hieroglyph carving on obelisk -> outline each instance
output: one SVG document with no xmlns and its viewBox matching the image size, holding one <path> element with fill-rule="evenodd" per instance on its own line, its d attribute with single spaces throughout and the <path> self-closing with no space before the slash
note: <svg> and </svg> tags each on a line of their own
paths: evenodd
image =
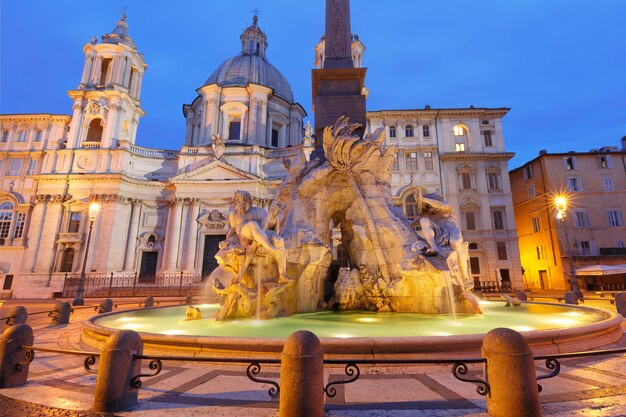
<svg viewBox="0 0 626 417">
<path fill-rule="evenodd" d="M 326 0 L 325 56 L 325 68 L 338 68 L 352 67 L 351 48 L 350 8 L 349 0 Z"/>
</svg>

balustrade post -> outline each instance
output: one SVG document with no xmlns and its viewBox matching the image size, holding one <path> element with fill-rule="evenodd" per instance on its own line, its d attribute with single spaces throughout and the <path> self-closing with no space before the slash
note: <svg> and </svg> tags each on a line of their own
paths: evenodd
<svg viewBox="0 0 626 417">
<path fill-rule="evenodd" d="M 620 292 L 615 294 L 615 304 L 617 312 L 626 318 L 626 292 Z"/>
<path fill-rule="evenodd" d="M 72 311 L 71 305 L 67 302 L 57 301 L 53 310 L 48 314 L 51 318 L 51 324 L 54 325 L 64 324 L 68 324 L 69 322 L 70 315 Z"/>
<path fill-rule="evenodd" d="M 571 291 L 567 291 L 564 296 L 565 302 L 567 304 L 577 305 L 578 304 L 578 300 L 575 293 Z"/>
<path fill-rule="evenodd" d="M 25 350 L 21 349 L 22 345 L 29 346 L 33 345 L 34 338 L 32 328 L 26 324 L 16 324 L 6 329 L 0 337 L 0 388 L 11 388 L 20 386 L 26 384 L 28 376 L 29 366 Z"/>
<path fill-rule="evenodd" d="M 107 298 L 102 301 L 97 308 L 97 310 L 99 314 L 111 312 L 113 308 L 113 301 L 109 298 Z"/>
<path fill-rule="evenodd" d="M 281 355 L 279 417 L 298 417 L 302 416 L 313 417 L 324 417 L 324 383 L 323 350 L 320 342 L 316 335 L 308 331 L 301 330 L 294 333 L 288 338 L 283 348 Z"/>
<path fill-rule="evenodd" d="M 107 339 L 100 355 L 94 400 L 94 412 L 115 412 L 129 409 L 138 404 L 138 389 L 133 388 L 131 384 L 133 377 L 140 374 L 142 360 L 134 359 L 134 355 L 141 355 L 143 351 L 143 344 L 138 333 L 131 330 L 122 330 L 114 333 Z"/>
<path fill-rule="evenodd" d="M 27 319 L 27 311 L 25 307 L 21 306 L 14 306 L 9 310 L 8 317 L 6 322 L 5 329 L 18 324 L 25 324 Z"/>
<path fill-rule="evenodd" d="M 487 396 L 487 412 L 490 417 L 541 417 L 537 382 L 532 352 L 523 336 L 511 329 L 505 328 L 496 328 L 487 333 L 484 337 L 481 352 L 486 361 L 486 380 L 490 386 L 490 391 Z"/>
</svg>

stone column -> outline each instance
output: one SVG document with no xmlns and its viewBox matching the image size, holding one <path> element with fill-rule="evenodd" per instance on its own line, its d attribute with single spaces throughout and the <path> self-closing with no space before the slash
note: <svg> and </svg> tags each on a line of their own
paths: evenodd
<svg viewBox="0 0 626 417">
<path fill-rule="evenodd" d="M 280 383 L 281 387 L 279 409 L 279 417 L 324 417 L 324 385 L 323 352 L 321 344 L 316 335 L 308 331 L 301 330 L 294 333 L 287 339 L 281 354 Z"/>
<path fill-rule="evenodd" d="M 138 71 L 137 77 L 138 79 L 136 85 L 137 85 L 136 90 L 134 97 L 138 100 L 140 99 L 143 76 L 143 73 L 139 73 Z"/>
<path fill-rule="evenodd" d="M 94 57 L 92 54 L 87 54 L 86 56 L 84 68 L 83 73 L 81 79 L 81 84 L 86 85 L 88 84 L 90 80 L 90 76 L 93 65 L 93 61 Z"/>
<path fill-rule="evenodd" d="M 55 257 L 55 251 L 57 234 L 59 230 L 62 218 L 63 210 L 62 203 L 64 199 L 62 195 L 56 195 L 51 197 L 51 204 L 47 211 L 45 224 L 42 228 L 41 242 L 40 242 L 37 260 L 34 268 L 39 271 L 51 271 Z"/>
<path fill-rule="evenodd" d="M 187 229 L 186 240 L 188 244 L 187 253 L 186 265 L 185 269 L 191 272 L 195 272 L 195 262 L 197 245 L 198 235 L 197 219 L 198 217 L 200 205 L 199 201 L 196 199 L 192 199 L 191 204 L 189 209 L 190 211 L 189 222 Z"/>
<path fill-rule="evenodd" d="M 138 389 L 131 387 L 132 378 L 141 372 L 141 360 L 134 359 L 132 355 L 141 355 L 143 351 L 143 344 L 138 333 L 131 330 L 122 330 L 116 332 L 108 338 L 101 352 L 97 375 L 94 399 L 94 412 L 115 412 L 129 409 L 138 404 Z"/>
<path fill-rule="evenodd" d="M 506 328 L 496 328 L 487 333 L 483 340 L 482 355 L 486 360 L 486 379 L 490 386 L 490 391 L 487 397 L 487 411 L 490 417 L 541 417 L 538 390 L 533 355 L 525 339 L 516 331 Z"/>
<path fill-rule="evenodd" d="M 165 271 L 173 272 L 177 270 L 177 261 L 179 250 L 180 227 L 182 211 L 182 205 L 180 199 L 175 199 L 170 202 L 170 211 L 168 220 L 165 251 L 165 265 L 164 267 Z"/>
<path fill-rule="evenodd" d="M 139 220 L 142 206 L 142 202 L 139 200 L 133 200 L 131 203 L 131 209 L 126 248 L 124 258 L 125 258 L 123 268 L 124 271 L 133 270 L 136 256 L 136 248 L 139 226 Z"/>
<path fill-rule="evenodd" d="M 30 269 L 32 273 L 35 269 L 38 257 L 46 218 L 47 204 L 48 199 L 46 195 L 37 195 L 35 198 L 36 204 L 31 214 L 29 234 L 30 244 L 25 256 L 25 263 Z"/>
</svg>

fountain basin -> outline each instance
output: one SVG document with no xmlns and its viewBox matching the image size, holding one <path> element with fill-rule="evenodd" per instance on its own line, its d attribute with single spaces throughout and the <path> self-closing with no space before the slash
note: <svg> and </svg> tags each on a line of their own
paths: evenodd
<svg viewBox="0 0 626 417">
<path fill-rule="evenodd" d="M 131 329 L 140 332 L 146 352 L 164 352 L 200 356 L 221 355 L 245 357 L 274 356 L 281 351 L 286 338 L 296 330 L 306 329 L 316 333 L 321 341 L 326 355 L 343 358 L 366 358 L 415 354 L 441 356 L 442 352 L 458 355 L 479 354 L 484 334 L 495 327 L 509 327 L 522 333 L 536 354 L 558 353 L 592 349 L 614 343 L 623 336 L 621 315 L 607 311 L 585 307 L 544 303 L 525 303 L 519 307 L 505 307 L 505 302 L 482 302 L 483 315 L 461 316 L 454 320 L 451 316 L 403 313 L 335 312 L 319 312 L 269 320 L 237 320 L 218 322 L 212 318 L 219 305 L 199 305 L 204 319 L 185 321 L 186 306 L 164 307 L 109 313 L 88 319 L 83 326 L 82 341 L 91 346 L 100 347 L 108 336 L 118 329 Z"/>
</svg>

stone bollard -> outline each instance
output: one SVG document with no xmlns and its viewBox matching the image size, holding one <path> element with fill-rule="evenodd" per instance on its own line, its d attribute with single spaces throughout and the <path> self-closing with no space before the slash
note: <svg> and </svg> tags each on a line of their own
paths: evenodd
<svg viewBox="0 0 626 417">
<path fill-rule="evenodd" d="M 25 324 L 27 319 L 27 311 L 25 307 L 21 306 L 13 306 L 9 311 L 6 322 L 5 329 L 17 324 Z"/>
<path fill-rule="evenodd" d="M 576 296 L 572 291 L 567 291 L 569 292 L 566 292 L 564 297 L 565 299 L 565 303 L 568 304 L 576 305 L 578 304 L 578 300 Z"/>
<path fill-rule="evenodd" d="M 154 305 L 154 300 L 153 296 L 149 296 L 145 298 L 144 305 L 145 308 L 152 308 Z"/>
<path fill-rule="evenodd" d="M 53 311 L 49 315 L 51 318 L 51 324 L 55 325 L 64 324 L 68 324 L 69 322 L 70 315 L 72 311 L 71 305 L 67 302 L 57 301 Z"/>
<path fill-rule="evenodd" d="M 138 389 L 132 388 L 131 383 L 133 377 L 140 374 L 142 360 L 134 359 L 132 355 L 141 355 L 143 351 L 143 344 L 138 333 L 131 330 L 120 330 L 111 335 L 107 340 L 100 354 L 94 400 L 94 412 L 115 412 L 129 409 L 138 404 Z"/>
<path fill-rule="evenodd" d="M 516 331 L 506 328 L 496 328 L 487 333 L 484 338 L 482 346 L 482 355 L 487 361 L 486 365 L 487 381 L 490 385 L 490 391 L 487 397 L 487 412 L 490 417 L 541 417 L 538 390 L 533 356 L 525 339 Z"/>
<path fill-rule="evenodd" d="M 0 388 L 8 388 L 17 387 L 26 384 L 28 376 L 29 367 L 29 363 L 26 357 L 26 351 L 19 348 L 23 345 L 29 346 L 33 345 L 34 338 L 32 328 L 26 324 L 20 324 L 16 324 L 6 329 L 0 337 Z"/>
<path fill-rule="evenodd" d="M 520 301 L 525 302 L 527 301 L 527 296 L 526 292 L 522 291 L 517 291 L 517 297 Z"/>
<path fill-rule="evenodd" d="M 113 309 L 113 302 L 111 299 L 107 298 L 102 301 L 97 308 L 98 314 L 107 313 L 112 311 Z"/>
<path fill-rule="evenodd" d="M 324 391 L 323 352 L 321 344 L 316 335 L 308 331 L 300 330 L 289 336 L 283 348 L 281 355 L 279 417 L 298 417 L 302 416 L 313 417 L 324 417 Z"/>
<path fill-rule="evenodd" d="M 188 305 L 192 305 L 194 300 L 192 299 L 194 298 L 193 295 L 188 295 L 185 299 L 185 300 L 184 304 Z"/>
<path fill-rule="evenodd" d="M 626 292 L 620 292 L 615 294 L 615 303 L 617 311 L 621 315 L 626 318 Z"/>
</svg>

